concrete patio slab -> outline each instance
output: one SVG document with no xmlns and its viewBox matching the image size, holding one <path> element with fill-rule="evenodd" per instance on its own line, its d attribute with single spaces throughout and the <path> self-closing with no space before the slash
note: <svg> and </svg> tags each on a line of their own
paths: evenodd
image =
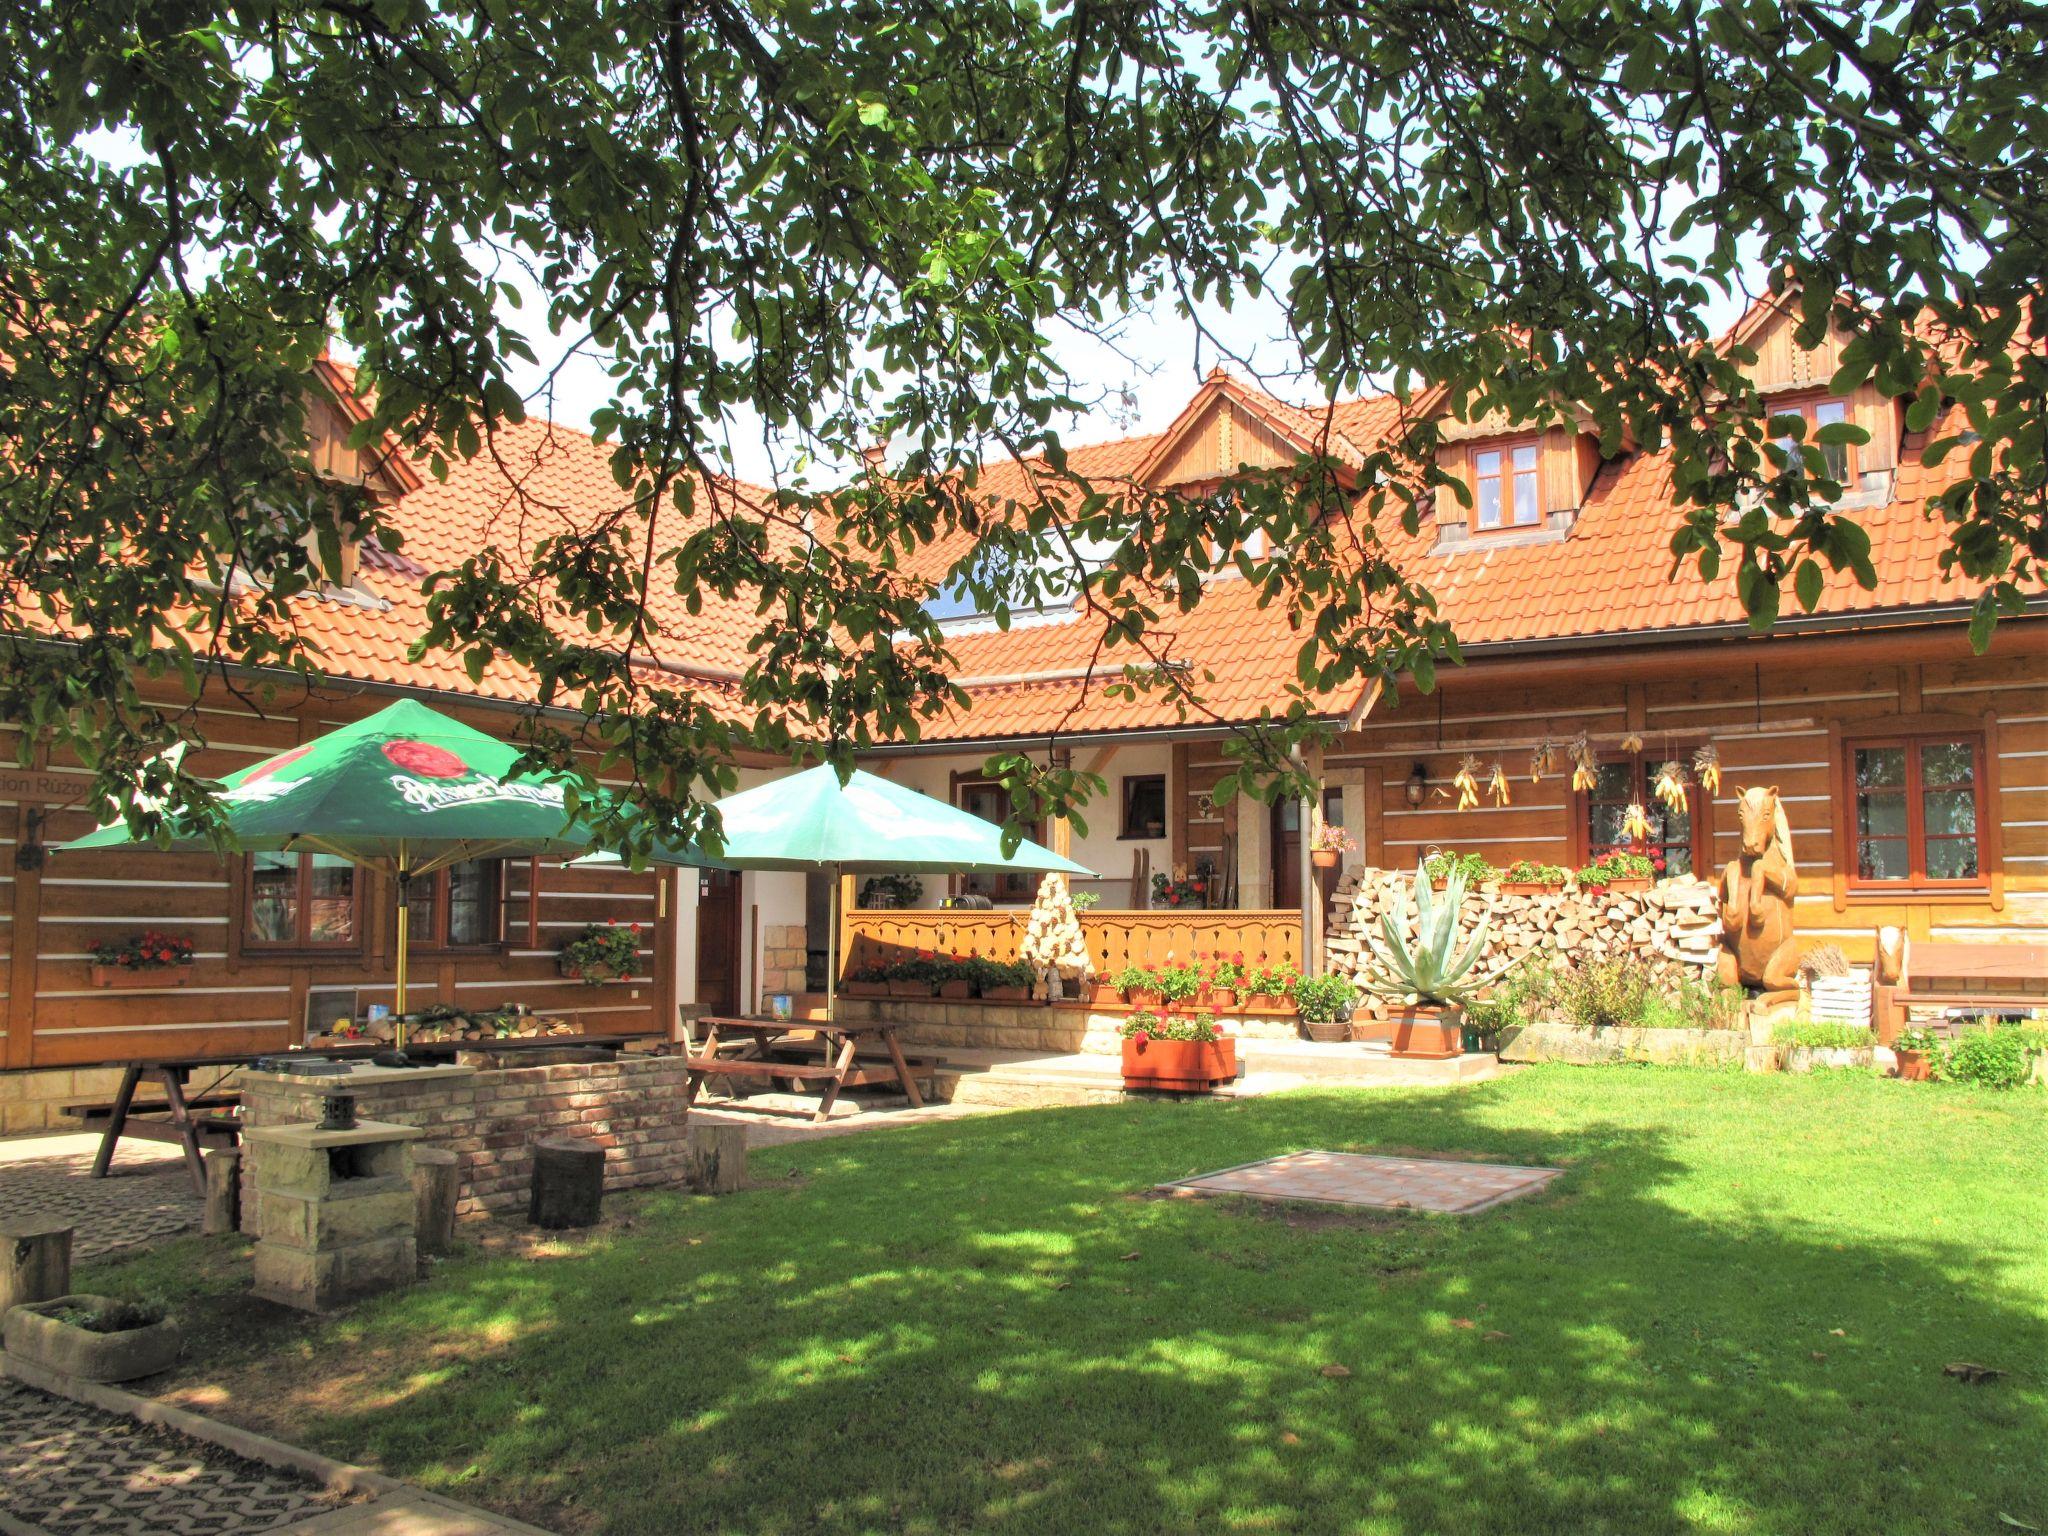
<svg viewBox="0 0 2048 1536">
<path fill-rule="evenodd" d="M 1565 1170 L 1445 1159 L 1401 1157 L 1320 1151 L 1301 1151 L 1158 1185 L 1159 1192 L 1175 1195 L 1233 1195 L 1263 1200 L 1468 1214 L 1538 1191 Z"/>
</svg>

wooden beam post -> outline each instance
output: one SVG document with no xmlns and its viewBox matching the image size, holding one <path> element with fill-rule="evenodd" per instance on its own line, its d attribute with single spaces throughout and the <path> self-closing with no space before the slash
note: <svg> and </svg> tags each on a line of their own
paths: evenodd
<svg viewBox="0 0 2048 1536">
<path fill-rule="evenodd" d="M 73 1223 L 59 1218 L 22 1216 L 0 1221 L 0 1317 L 13 1306 L 52 1300 L 69 1292 Z"/>
</svg>

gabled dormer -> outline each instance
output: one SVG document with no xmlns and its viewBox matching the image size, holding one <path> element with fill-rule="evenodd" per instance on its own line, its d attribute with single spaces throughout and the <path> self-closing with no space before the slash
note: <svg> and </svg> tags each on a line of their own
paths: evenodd
<svg viewBox="0 0 2048 1536">
<path fill-rule="evenodd" d="M 1800 346 L 1797 290 L 1757 300 L 1722 343 L 1763 398 L 1770 416 L 1800 415 L 1805 421 L 1804 441 L 1811 443 L 1822 426 L 1845 422 L 1868 432 L 1869 441 L 1822 448 L 1829 476 L 1844 486 L 1842 507 L 1882 505 L 1892 499 L 1904 430 L 1904 401 L 1886 397 L 1869 381 L 1843 396 L 1833 393 L 1830 384 L 1850 335 L 1831 328 L 1815 348 Z"/>
<path fill-rule="evenodd" d="M 1435 499 L 1436 553 L 1548 542 L 1565 538 L 1585 501 L 1602 461 L 1597 436 L 1583 423 L 1519 424 L 1495 414 L 1472 422 L 1448 420 L 1439 423 L 1438 467 L 1463 488 L 1465 497 L 1440 489 Z"/>
</svg>

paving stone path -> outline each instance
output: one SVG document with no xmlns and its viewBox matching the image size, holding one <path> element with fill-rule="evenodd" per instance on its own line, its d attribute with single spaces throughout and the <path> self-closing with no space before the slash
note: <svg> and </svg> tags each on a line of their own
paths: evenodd
<svg viewBox="0 0 2048 1536">
<path fill-rule="evenodd" d="M 338 1508 L 337 1496 L 291 1475 L 124 1417 L 0 1380 L 0 1531 L 56 1536 L 202 1536 L 274 1531 Z"/>
<path fill-rule="evenodd" d="M 123 1143 L 107 1178 L 94 1180 L 89 1174 L 100 1138 L 94 1134 L 71 1133 L 0 1140 L 0 1217 L 54 1217 L 75 1223 L 72 1254 L 77 1263 L 198 1229 L 204 1202 L 193 1193 L 178 1147 L 159 1143 Z"/>
<path fill-rule="evenodd" d="M 1538 1191 L 1563 1170 L 1444 1159 L 1305 1151 L 1284 1155 L 1159 1186 L 1162 1191 L 1175 1194 L 1238 1195 L 1257 1199 L 1468 1214 Z"/>
</svg>

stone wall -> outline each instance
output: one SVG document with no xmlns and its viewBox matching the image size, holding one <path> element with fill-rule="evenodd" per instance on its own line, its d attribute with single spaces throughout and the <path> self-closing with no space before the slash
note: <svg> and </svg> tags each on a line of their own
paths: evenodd
<svg viewBox="0 0 2048 1536">
<path fill-rule="evenodd" d="M 1461 917 L 1465 934 L 1493 901 L 1492 938 L 1479 969 L 1540 949 L 1551 950 L 1563 961 L 1589 960 L 1630 953 L 1675 967 L 1691 980 L 1711 977 L 1718 962 L 1720 936 L 1717 888 L 1687 875 L 1635 893 L 1581 891 L 1571 885 L 1557 892 L 1503 895 L 1492 881 L 1467 890 Z M 1362 934 L 1368 929 L 1376 935 L 1392 890 L 1397 893 L 1403 920 L 1413 922 L 1412 874 L 1369 869 L 1348 871 L 1329 904 L 1326 967 L 1333 972 L 1359 974 L 1369 953 Z"/>
<path fill-rule="evenodd" d="M 906 1047 L 940 1052 L 948 1048 L 1040 1051 L 1050 1054 L 1085 1053 L 1120 1055 L 1121 1041 L 1117 1033 L 1130 1010 L 1099 1010 L 1083 1004 L 991 1004 L 974 1001 L 841 998 L 838 1003 L 843 1018 L 892 1020 L 903 1026 L 899 1036 Z M 1300 1030 L 1293 1013 L 1242 1014 L 1218 1012 L 1215 1021 L 1231 1034 L 1246 1039 L 1298 1039 Z"/>
<path fill-rule="evenodd" d="M 345 1079 L 247 1071 L 241 1081 L 245 1122 L 257 1126 L 320 1119 L 322 1097 L 344 1083 L 356 1096 L 358 1118 L 423 1127 L 429 1134 L 418 1144 L 455 1151 L 461 1159 L 460 1213 L 522 1209 L 527 1201 L 534 1140 L 566 1134 L 606 1148 L 605 1179 L 608 1191 L 682 1180 L 686 1140 L 682 1108 L 688 1070 L 682 1056 L 620 1055 L 616 1060 L 503 1068 L 447 1067 L 403 1069 L 358 1068 Z M 252 1172 L 244 1158 L 244 1211 L 253 1211 Z"/>
<path fill-rule="evenodd" d="M 41 1131 L 76 1132 L 82 1129 L 82 1122 L 61 1114 L 61 1105 L 77 1103 L 110 1103 L 115 1097 L 123 1072 L 119 1067 L 69 1067 L 0 1072 L 0 1136 Z M 151 1080 L 136 1096 L 153 1104 L 161 1102 L 162 1090 Z"/>
<path fill-rule="evenodd" d="M 763 953 L 759 993 L 765 1010 L 767 999 L 777 994 L 800 995 L 806 991 L 806 927 L 802 924 L 769 924 L 763 928 Z"/>
</svg>

